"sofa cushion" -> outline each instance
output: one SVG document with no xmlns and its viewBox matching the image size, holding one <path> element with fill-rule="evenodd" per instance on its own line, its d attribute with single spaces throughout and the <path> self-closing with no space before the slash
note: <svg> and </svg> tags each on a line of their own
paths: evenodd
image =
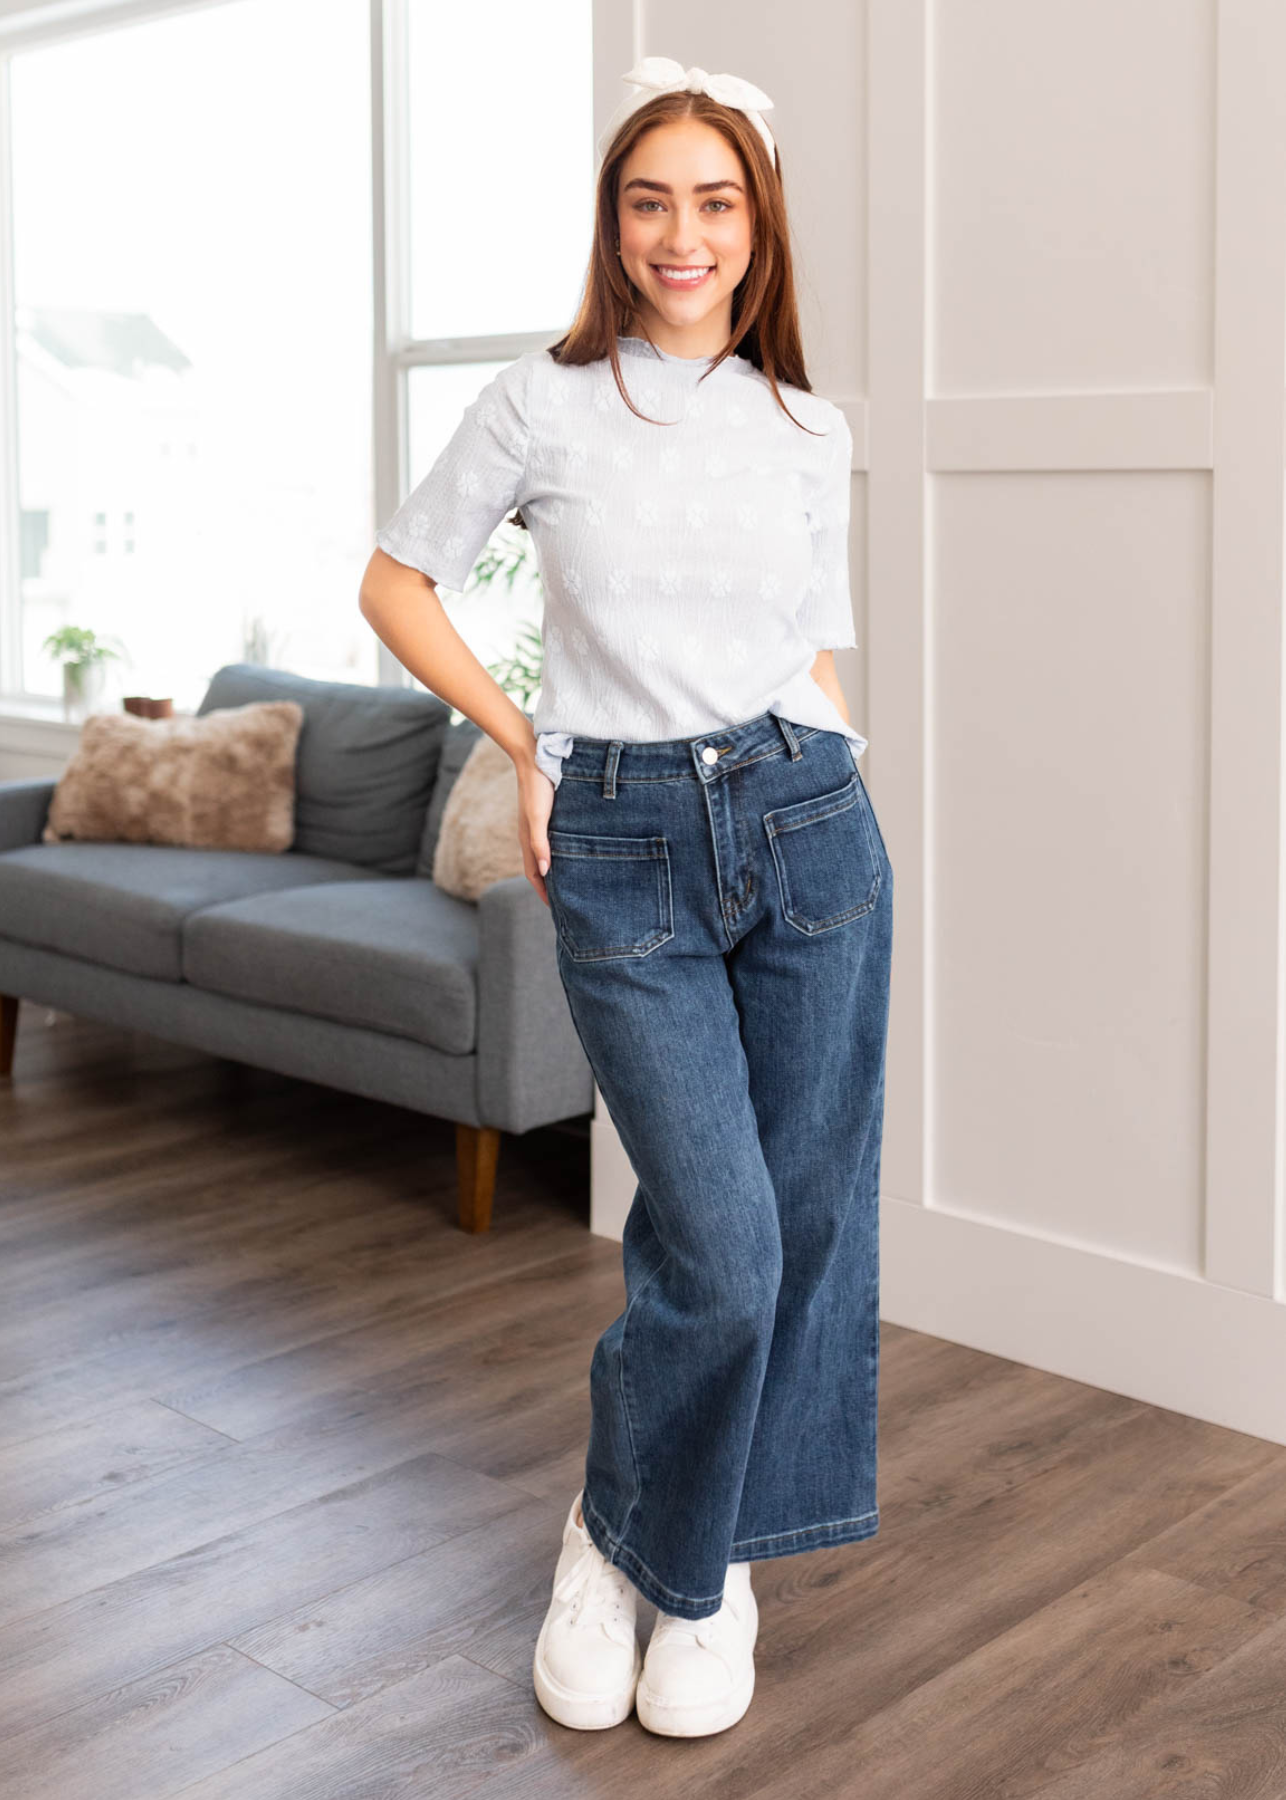
<svg viewBox="0 0 1286 1800">
<path fill-rule="evenodd" d="M 203 989 L 407 1038 L 451 1054 L 468 1054 L 476 1048 L 478 917 L 477 906 L 442 893 L 432 883 L 412 878 L 389 878 L 366 882 L 325 884 L 286 893 L 256 895 L 209 908 L 188 918 L 183 929 L 183 970 L 186 981 Z"/>
<path fill-rule="evenodd" d="M 500 881 L 524 875 L 524 859 L 520 833 L 520 792 L 512 759 L 490 736 L 482 735 L 454 784 L 442 819 L 431 877 L 438 888 L 463 900 L 477 902 L 488 888 Z"/>
<path fill-rule="evenodd" d="M 180 928 L 184 917 L 209 905 L 254 893 L 346 881 L 365 886 L 379 881 L 379 875 L 341 863 L 287 852 L 250 853 L 177 846 L 87 842 L 23 847 L 0 854 L 0 935 L 136 974 L 175 981 L 182 979 Z"/>
<path fill-rule="evenodd" d="M 216 672 L 198 708 L 198 716 L 263 700 L 297 700 L 305 715 L 296 756 L 295 851 L 340 860 L 388 874 L 414 873 L 450 707 L 436 696 L 419 689 L 321 681 L 247 663 L 228 665 Z"/>
<path fill-rule="evenodd" d="M 76 748 L 58 780 L 42 835 L 43 842 L 104 841 L 164 844 L 254 852 L 286 852 L 294 837 L 295 757 L 304 711 L 294 701 L 270 701 L 216 710 L 202 719 L 182 714 L 160 720 L 102 711 L 85 718 Z"/>
</svg>

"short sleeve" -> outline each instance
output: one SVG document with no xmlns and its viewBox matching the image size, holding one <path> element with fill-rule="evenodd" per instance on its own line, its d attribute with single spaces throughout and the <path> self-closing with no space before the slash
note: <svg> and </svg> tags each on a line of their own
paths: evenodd
<svg viewBox="0 0 1286 1800">
<path fill-rule="evenodd" d="M 849 526 L 851 502 L 852 435 L 846 417 L 838 407 L 831 406 L 828 448 L 812 490 L 807 513 L 812 541 L 811 575 L 796 615 L 802 633 L 817 650 L 856 646 L 849 575 Z"/>
<path fill-rule="evenodd" d="M 525 477 L 530 426 L 529 397 L 534 355 L 524 355 L 497 373 L 465 409 L 455 431 L 426 474 L 375 536 L 377 545 L 391 557 L 417 569 L 450 590 L 461 591 L 496 525 L 525 498 Z"/>
</svg>

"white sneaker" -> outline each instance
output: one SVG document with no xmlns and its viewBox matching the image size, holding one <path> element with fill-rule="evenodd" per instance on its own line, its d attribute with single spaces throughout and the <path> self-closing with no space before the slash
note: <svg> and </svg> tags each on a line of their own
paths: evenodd
<svg viewBox="0 0 1286 1800">
<path fill-rule="evenodd" d="M 753 1651 L 758 1629 L 758 1610 L 750 1580 L 750 1564 L 741 1561 L 728 1564 L 723 1602 L 718 1612 L 706 1619 L 688 1620 L 659 1611 L 637 1687 L 636 1704 L 639 1722 L 656 1734 L 697 1737 L 718 1732 L 737 1722 L 745 1714 L 753 1694 L 755 1678 Z"/>
<path fill-rule="evenodd" d="M 533 1673 L 536 1695 L 545 1712 L 562 1724 L 582 1730 L 601 1729 L 622 1722 L 631 1713 L 643 1658 L 635 1631 L 638 1591 L 620 1569 L 607 1561 L 591 1539 L 580 1515 L 582 1494 L 578 1493 L 567 1516 L 550 1605 L 535 1646 Z"/>
</svg>

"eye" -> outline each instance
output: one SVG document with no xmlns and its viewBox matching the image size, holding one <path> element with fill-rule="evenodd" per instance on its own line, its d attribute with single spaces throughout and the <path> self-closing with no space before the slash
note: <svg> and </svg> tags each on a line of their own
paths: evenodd
<svg viewBox="0 0 1286 1800">
<path fill-rule="evenodd" d="M 654 199 L 644 199 L 635 204 L 634 210 L 641 212 L 650 207 L 658 207 L 663 203 Z M 732 203 L 720 198 L 715 198 L 705 204 L 718 207 L 725 211 L 732 210 Z"/>
</svg>

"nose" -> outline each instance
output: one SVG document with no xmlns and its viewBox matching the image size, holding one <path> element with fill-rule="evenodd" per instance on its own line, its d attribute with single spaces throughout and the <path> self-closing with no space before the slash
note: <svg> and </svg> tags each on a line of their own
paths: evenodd
<svg viewBox="0 0 1286 1800">
<path fill-rule="evenodd" d="M 681 206 L 672 214 L 670 234 L 663 240 L 664 247 L 675 254 L 676 258 L 690 256 L 700 245 L 702 238 L 699 221 L 695 214 L 689 215 Z"/>
<path fill-rule="evenodd" d="M 700 240 L 697 236 L 673 236 L 664 242 L 661 260 L 669 260 L 681 264 L 699 262 L 703 260 L 713 261 L 713 258 L 703 258 L 700 253 Z"/>
</svg>

